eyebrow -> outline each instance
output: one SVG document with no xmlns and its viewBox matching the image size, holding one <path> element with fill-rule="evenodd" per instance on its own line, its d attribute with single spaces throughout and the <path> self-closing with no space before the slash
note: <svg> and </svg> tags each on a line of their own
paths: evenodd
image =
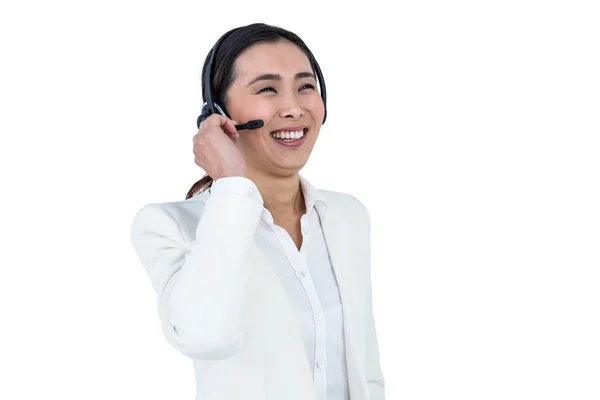
<svg viewBox="0 0 600 400">
<path fill-rule="evenodd" d="M 283 78 L 278 74 L 274 74 L 268 73 L 267 74 L 263 74 L 256 77 L 247 85 L 249 86 L 259 81 L 264 80 L 274 80 L 279 81 Z M 295 75 L 296 80 L 304 78 L 310 77 L 316 80 L 316 79 L 313 73 L 309 72 L 300 72 Z"/>
</svg>

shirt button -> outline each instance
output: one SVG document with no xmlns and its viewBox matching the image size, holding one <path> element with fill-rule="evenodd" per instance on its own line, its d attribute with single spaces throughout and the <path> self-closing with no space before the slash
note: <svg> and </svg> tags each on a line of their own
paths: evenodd
<svg viewBox="0 0 600 400">
<path fill-rule="evenodd" d="M 315 316 L 316 320 L 320 321 L 322 319 L 323 315 L 323 314 L 319 312 L 315 314 Z"/>
<path fill-rule="evenodd" d="M 317 367 L 322 369 L 324 366 L 326 364 L 322 361 L 318 361 L 317 363 Z"/>
<path fill-rule="evenodd" d="M 304 234 L 307 235 L 308 233 L 308 228 L 305 224 L 302 229 Z"/>
<path fill-rule="evenodd" d="M 306 276 L 306 272 L 304 271 L 298 271 L 296 274 L 298 278 L 304 277 Z"/>
</svg>

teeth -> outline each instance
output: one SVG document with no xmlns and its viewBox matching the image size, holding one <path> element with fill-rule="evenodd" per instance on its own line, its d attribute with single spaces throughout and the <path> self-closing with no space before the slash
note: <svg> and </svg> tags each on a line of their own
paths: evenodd
<svg viewBox="0 0 600 400">
<path fill-rule="evenodd" d="M 297 140 L 298 139 L 302 138 L 304 134 L 304 130 L 300 130 L 298 131 L 291 131 L 281 132 L 272 133 L 271 136 L 277 139 Z"/>
</svg>

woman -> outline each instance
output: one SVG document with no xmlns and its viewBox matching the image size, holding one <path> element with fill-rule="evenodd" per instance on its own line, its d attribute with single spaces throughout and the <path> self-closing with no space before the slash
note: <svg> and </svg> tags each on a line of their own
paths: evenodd
<svg viewBox="0 0 600 400">
<path fill-rule="evenodd" d="M 326 116 L 322 78 L 316 59 L 299 37 L 287 30 L 263 24 L 254 24 L 230 30 L 215 46 L 213 63 L 210 52 L 203 67 L 204 100 L 216 103 L 218 112 L 210 114 L 205 106 L 194 142 L 195 162 L 208 174 L 191 188 L 185 200 L 144 205 L 135 216 L 131 234 L 133 245 L 157 293 L 159 314 L 165 336 L 176 349 L 193 359 L 196 374 L 197 400 L 384 400 L 384 386 L 373 314 L 370 269 L 370 218 L 365 206 L 351 195 L 314 188 L 300 172 L 310 155 Z M 264 125 L 258 129 L 237 131 L 235 125 L 258 118 Z"/>
</svg>

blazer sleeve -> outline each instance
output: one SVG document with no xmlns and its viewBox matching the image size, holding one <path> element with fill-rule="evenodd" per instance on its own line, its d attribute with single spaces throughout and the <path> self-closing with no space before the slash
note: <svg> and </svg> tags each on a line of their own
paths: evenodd
<svg viewBox="0 0 600 400">
<path fill-rule="evenodd" d="M 263 206 L 260 197 L 255 195 L 257 190 L 252 181 L 238 176 L 215 181 L 196 229 L 196 237 L 191 241 L 185 238 L 176 219 L 164 204 L 154 203 L 145 205 L 134 216 L 131 228 L 131 242 L 142 264 L 148 274 L 157 297 L 159 316 L 164 334 L 169 342 L 182 353 L 193 358 L 210 360 L 223 359 L 233 356 L 243 341 L 243 299 L 250 266 L 245 261 L 253 243 Z"/>
<path fill-rule="evenodd" d="M 359 201 L 364 211 L 368 227 L 368 240 L 367 247 L 369 254 L 369 271 L 366 282 L 366 287 L 367 299 L 365 312 L 366 330 L 366 367 L 365 367 L 370 400 L 385 400 L 385 381 L 382 370 L 380 360 L 380 354 L 378 342 L 377 333 L 373 311 L 373 303 L 372 286 L 370 262 L 371 258 L 371 224 L 370 213 L 364 204 Z"/>
</svg>

